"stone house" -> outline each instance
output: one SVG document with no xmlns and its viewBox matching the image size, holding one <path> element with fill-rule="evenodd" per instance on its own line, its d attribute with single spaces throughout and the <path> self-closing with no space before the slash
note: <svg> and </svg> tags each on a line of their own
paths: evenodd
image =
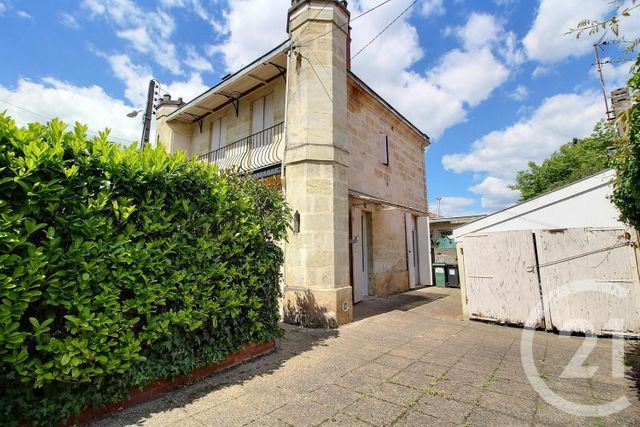
<svg viewBox="0 0 640 427">
<path fill-rule="evenodd" d="M 171 151 L 182 150 L 202 160 L 218 164 L 222 168 L 236 166 L 248 173 L 282 187 L 294 216 L 294 225 L 287 242 L 283 244 L 285 253 L 283 314 L 286 321 L 312 326 L 335 326 L 350 322 L 353 316 L 353 304 L 370 295 L 388 295 L 431 284 L 431 268 L 424 151 L 430 143 L 429 137 L 410 122 L 350 70 L 350 15 L 345 1 L 293 0 L 288 13 L 288 40 L 186 104 L 166 96 L 157 105 L 157 142 Z"/>
</svg>

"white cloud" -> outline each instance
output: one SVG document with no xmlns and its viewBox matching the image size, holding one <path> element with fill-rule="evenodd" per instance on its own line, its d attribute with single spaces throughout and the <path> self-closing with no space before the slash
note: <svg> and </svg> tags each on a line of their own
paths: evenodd
<svg viewBox="0 0 640 427">
<path fill-rule="evenodd" d="M 219 22 L 212 16 L 208 13 L 207 8 L 203 6 L 200 0 L 160 0 L 159 2 L 162 7 L 166 9 L 179 8 L 184 8 L 191 12 L 195 13 L 199 17 L 206 22 L 209 23 L 216 32 L 224 32 L 223 24 Z"/>
<path fill-rule="evenodd" d="M 532 74 L 532 78 L 536 79 L 540 77 L 546 76 L 552 73 L 553 71 L 550 67 L 540 65 L 536 66 Z"/>
<path fill-rule="evenodd" d="M 71 29 L 75 29 L 76 30 L 81 28 L 81 27 L 77 20 L 74 16 L 69 13 L 65 12 L 64 12 L 59 15 L 60 21 L 61 24 L 66 27 Z"/>
<path fill-rule="evenodd" d="M 146 100 L 149 81 L 153 78 L 151 70 L 147 67 L 133 63 L 130 57 L 126 55 L 114 55 L 110 56 L 102 55 L 107 59 L 111 66 L 114 75 L 125 84 L 125 90 L 124 95 L 131 103 L 137 107 L 145 104 Z M 201 75 L 194 71 L 187 80 L 179 80 L 162 84 L 162 89 L 168 92 L 175 97 L 182 97 L 185 101 L 189 101 L 209 88 L 203 81 Z"/>
<path fill-rule="evenodd" d="M 175 74 L 179 74 L 182 72 L 175 45 L 170 39 L 176 27 L 173 18 L 162 10 L 151 11 L 142 9 L 135 3 L 130 0 L 83 0 L 82 6 L 89 11 L 92 17 L 100 16 L 112 22 L 118 29 L 115 35 L 130 42 L 132 48 L 153 58 L 157 64 Z"/>
<path fill-rule="evenodd" d="M 200 74 L 193 72 L 187 81 L 175 81 L 161 87 L 176 98 L 181 97 L 187 102 L 201 94 L 210 87 L 204 83 Z"/>
<path fill-rule="evenodd" d="M 423 0 L 421 10 L 422 15 L 426 17 L 436 16 L 440 16 L 445 14 L 446 12 L 445 8 L 443 4 L 443 0 Z"/>
<path fill-rule="evenodd" d="M 475 106 L 489 97 L 492 91 L 506 80 L 509 74 L 509 70 L 495 58 L 488 48 L 483 48 L 479 50 L 466 51 L 454 50 L 446 54 L 439 65 L 428 73 L 429 80 L 435 83 L 453 97 L 467 103 L 471 106 Z"/>
<path fill-rule="evenodd" d="M 579 94 L 575 93 L 560 94 L 546 99 L 533 114 L 502 130 L 494 131 L 475 141 L 468 152 L 445 155 L 442 160 L 443 167 L 456 173 L 469 172 L 485 173 L 486 177 L 483 182 L 470 189 L 483 196 L 483 206 L 492 208 L 504 206 L 506 201 L 514 196 L 506 186 L 514 182 L 517 171 L 524 169 L 531 160 L 538 162 L 543 160 L 565 143 L 575 137 L 583 137 L 590 134 L 596 122 L 604 116 L 604 108 L 597 91 Z"/>
<path fill-rule="evenodd" d="M 6 3 L 0 2 L 0 15 L 5 14 L 3 13 L 7 10 L 7 6 L 4 4 Z"/>
<path fill-rule="evenodd" d="M 286 29 L 287 11 L 291 4 L 290 0 L 244 0 L 229 2 L 229 8 L 224 14 L 224 27 L 228 36 L 222 44 L 208 46 L 208 51 L 211 55 L 221 53 L 228 71 L 236 71 L 270 50 L 287 39 Z"/>
<path fill-rule="evenodd" d="M 112 129 L 112 140 L 125 145 L 140 138 L 141 128 L 139 121 L 128 119 L 126 115 L 133 108 L 120 100 L 111 97 L 101 88 L 97 86 L 81 87 L 52 78 L 48 77 L 36 82 L 24 79 L 19 79 L 15 88 L 0 86 L 0 98 L 14 105 L 1 105 L 1 109 L 7 109 L 9 115 L 21 126 L 31 122 L 44 122 L 56 116 L 71 126 L 77 121 L 88 125 L 89 129 L 95 132 L 108 128 Z"/>
<path fill-rule="evenodd" d="M 503 31 L 501 26 L 493 15 L 473 12 L 470 16 L 467 22 L 464 26 L 454 29 L 454 33 L 461 41 L 467 50 L 471 50 L 485 47 L 492 44 L 498 39 L 501 32 Z"/>
<path fill-rule="evenodd" d="M 489 176 L 482 181 L 482 182 L 471 187 L 469 189 L 473 192 L 481 195 L 481 206 L 485 209 L 492 211 L 499 210 L 515 203 L 520 198 L 520 192 L 508 188 L 510 182 L 503 179 Z"/>
<path fill-rule="evenodd" d="M 25 11 L 23 10 L 19 10 L 15 12 L 17 16 L 23 19 L 29 20 L 33 20 L 33 17 Z"/>
<path fill-rule="evenodd" d="M 597 20 L 602 20 L 609 17 L 615 12 L 615 2 L 599 0 L 542 0 L 532 27 L 523 41 L 527 54 L 530 59 L 547 63 L 554 62 L 570 57 L 578 57 L 590 52 L 594 43 L 603 35 L 602 31 L 590 37 L 587 31 L 577 40 L 575 34 L 564 35 L 571 29 L 576 27 L 579 21 L 584 19 Z M 640 36 L 640 14 L 632 13 L 630 17 L 622 17 L 620 23 L 620 35 L 632 39 Z M 618 10 L 618 13 L 624 8 L 631 4 L 631 0 L 626 0 Z M 610 33 L 610 37 L 615 37 Z"/>
<path fill-rule="evenodd" d="M 185 64 L 191 68 L 197 71 L 203 72 L 208 71 L 213 71 L 213 67 L 211 61 L 199 55 L 197 51 L 194 46 L 187 46 L 186 53 L 186 58 L 184 61 Z"/>
<path fill-rule="evenodd" d="M 522 101 L 529 97 L 529 92 L 526 86 L 519 84 L 513 91 L 508 93 L 507 96 L 512 99 L 516 101 Z"/>
<path fill-rule="evenodd" d="M 467 107 L 477 105 L 489 97 L 508 77 L 509 71 L 493 52 L 504 33 L 500 25 L 490 38 L 484 37 L 482 43 L 473 43 L 465 38 L 465 34 L 475 34 L 474 28 L 481 26 L 476 15 L 470 16 L 466 26 L 451 30 L 460 38 L 465 49 L 454 49 L 441 56 L 433 68 L 422 73 L 411 69 L 423 55 L 417 30 L 405 15 L 359 56 L 352 63 L 354 71 L 419 127 L 423 129 L 433 138 L 438 137 L 448 128 L 466 119 Z M 408 6 L 407 1 L 389 4 L 353 23 L 352 38 L 352 50 L 354 54 Z M 356 3 L 352 14 L 357 15 L 379 3 L 374 0 L 367 0 Z"/>
<path fill-rule="evenodd" d="M 473 14 L 466 26 L 454 29 L 461 35 L 467 34 L 468 40 L 463 40 L 464 49 L 455 49 L 442 56 L 432 70 L 417 71 L 412 68 L 423 56 L 417 29 L 408 20 L 413 9 L 390 27 L 370 46 L 354 59 L 352 66 L 355 72 L 401 112 L 433 138 L 440 136 L 444 130 L 465 119 L 468 107 L 477 105 L 489 97 L 497 87 L 504 83 L 510 74 L 508 66 L 521 62 L 519 50 L 515 36 L 505 32 L 501 24 L 493 16 Z M 228 71 L 234 71 L 271 49 L 288 37 L 285 32 L 287 11 L 291 3 L 287 0 L 244 0 L 230 2 L 228 10 L 224 13 L 227 36 L 222 43 L 208 47 L 207 54 L 221 54 Z M 410 0 L 389 3 L 352 23 L 352 54 L 355 54 L 409 5 Z M 380 0 L 356 0 L 348 4 L 353 17 L 378 5 Z M 483 38 L 481 43 L 470 39 L 475 36 Z M 483 33 L 483 29 L 491 30 L 490 37 Z M 430 2 L 437 6 L 438 2 Z"/>
<path fill-rule="evenodd" d="M 472 206 L 477 202 L 473 199 L 465 197 L 449 196 L 442 196 L 440 199 L 440 216 L 449 217 L 469 215 L 476 213 L 474 209 L 470 208 Z M 436 212 L 438 204 L 437 201 L 430 203 L 430 212 Z"/>
</svg>

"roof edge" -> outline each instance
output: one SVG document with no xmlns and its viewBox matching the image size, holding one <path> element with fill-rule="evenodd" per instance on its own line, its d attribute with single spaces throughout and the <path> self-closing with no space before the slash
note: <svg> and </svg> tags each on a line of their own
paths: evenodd
<svg viewBox="0 0 640 427">
<path fill-rule="evenodd" d="M 396 109 L 387 101 L 360 78 L 351 70 L 347 70 L 347 75 L 353 78 L 355 82 L 359 84 L 363 88 L 388 108 L 402 121 L 423 138 L 426 142 L 427 146 L 431 144 L 431 139 L 426 133 L 422 131 L 415 125 L 410 121 Z"/>
<path fill-rule="evenodd" d="M 249 64 L 243 67 L 237 71 L 229 75 L 226 79 L 222 80 L 202 93 L 180 107 L 169 115 L 168 115 L 167 120 L 175 119 L 183 110 L 195 104 L 210 93 L 215 91 L 225 84 L 232 80 L 235 77 L 243 73 L 251 70 L 257 66 L 262 64 L 264 59 L 278 53 L 286 51 L 290 45 L 291 39 L 289 38 L 268 52 L 262 55 Z"/>
</svg>

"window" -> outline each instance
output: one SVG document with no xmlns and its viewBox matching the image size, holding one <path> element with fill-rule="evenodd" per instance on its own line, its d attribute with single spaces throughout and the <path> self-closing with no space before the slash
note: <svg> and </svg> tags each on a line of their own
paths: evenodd
<svg viewBox="0 0 640 427">
<path fill-rule="evenodd" d="M 213 121 L 211 124 L 211 131 L 210 150 L 212 151 L 217 150 L 227 145 L 227 117 L 223 117 Z"/>
<path fill-rule="evenodd" d="M 388 137 L 385 133 L 381 133 L 379 134 L 380 138 L 380 161 L 385 165 L 389 165 L 389 154 Z"/>
</svg>

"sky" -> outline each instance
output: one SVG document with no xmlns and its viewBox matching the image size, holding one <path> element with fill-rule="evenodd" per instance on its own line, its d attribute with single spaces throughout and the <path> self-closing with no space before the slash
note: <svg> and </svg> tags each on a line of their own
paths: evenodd
<svg viewBox="0 0 640 427">
<path fill-rule="evenodd" d="M 353 71 L 433 140 L 426 154 L 428 199 L 434 212 L 440 197 L 440 214 L 451 216 L 496 211 L 517 202 L 519 194 L 509 188 L 519 170 L 526 168 L 529 161 L 541 161 L 567 141 L 589 135 L 597 121 L 605 117 L 604 102 L 595 68 L 592 44 L 603 36 L 564 35 L 582 19 L 605 19 L 632 1 L 620 6 L 606 0 L 419 0 L 405 13 L 414 0 L 392 0 L 352 23 L 352 52 L 357 52 L 400 15 L 399 19 L 352 61 Z M 158 79 L 162 90 L 188 101 L 220 81 L 221 77 L 234 71 L 286 40 L 286 13 L 291 0 L 0 0 L 0 111 L 5 110 L 20 124 L 58 117 L 68 123 L 85 122 L 93 133 L 109 127 L 113 141 L 124 145 L 140 139 L 142 123 L 125 115 L 143 107 L 150 78 Z M 607 92 L 624 85 L 630 74 L 631 56 L 623 51 L 624 44 L 608 44 L 601 51 L 602 59 L 615 61 L 603 66 Z M 640 11 L 622 20 L 620 35 L 628 40 L 640 36 Z M 350 0 L 349 7 L 353 18 L 383 2 L 379 0 Z M 613 34 L 606 34 L 603 40 L 613 40 Z"/>
</svg>

